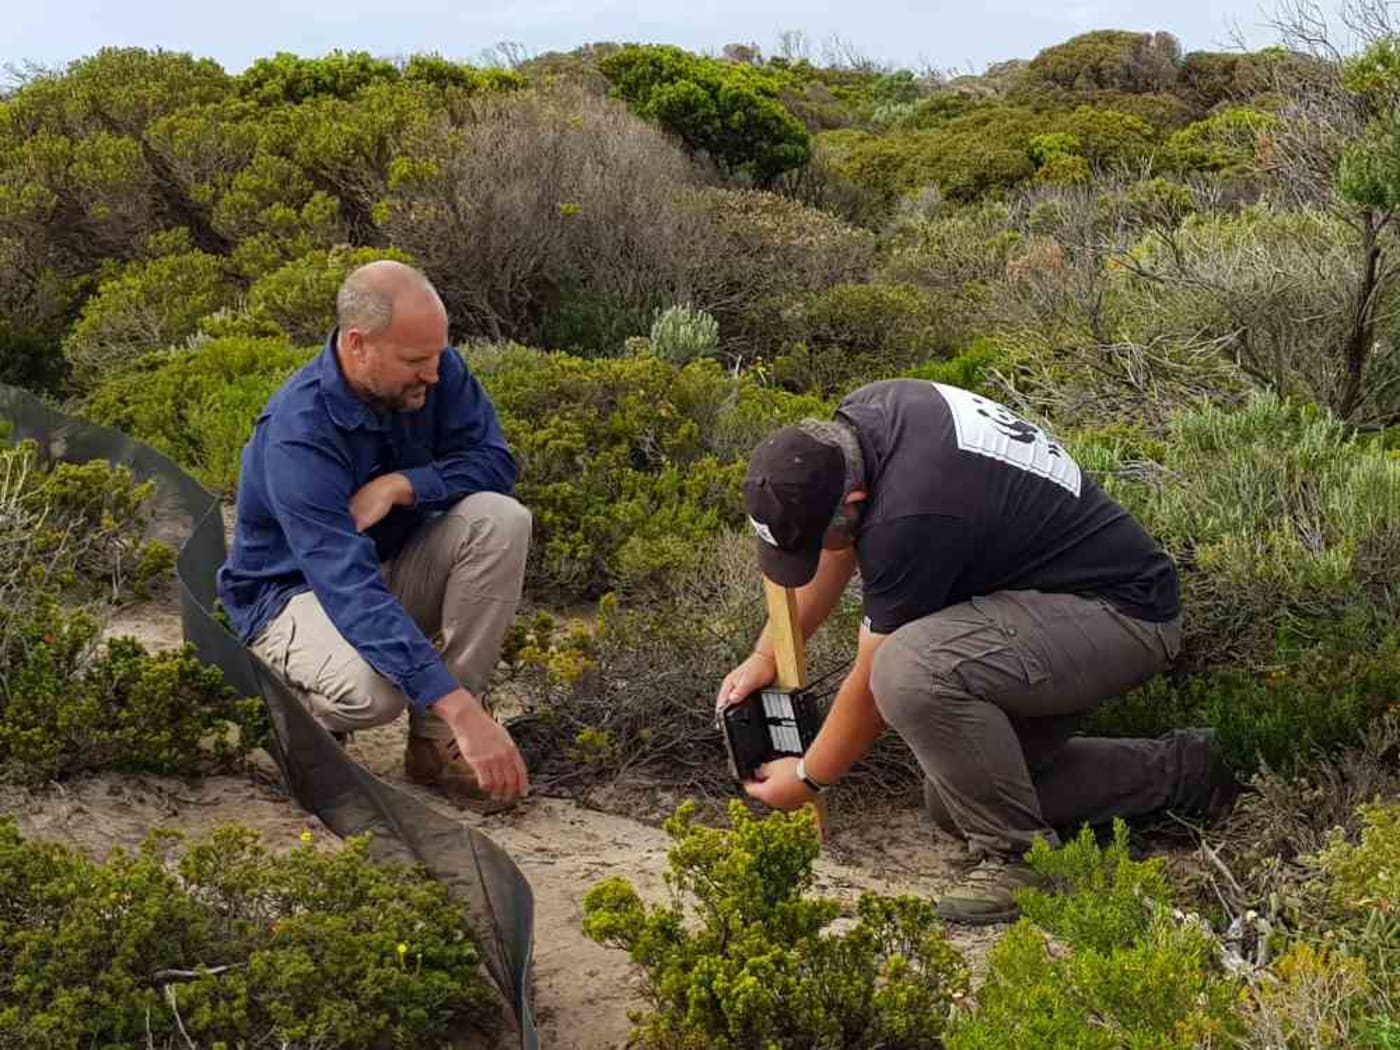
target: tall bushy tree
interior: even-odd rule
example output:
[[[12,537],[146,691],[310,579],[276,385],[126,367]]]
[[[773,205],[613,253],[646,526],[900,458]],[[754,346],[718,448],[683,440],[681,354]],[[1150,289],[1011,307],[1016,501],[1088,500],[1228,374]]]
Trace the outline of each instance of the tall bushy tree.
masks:
[[[775,73],[746,65],[704,58],[670,46],[628,46],[602,60],[599,67],[613,84],[616,93],[643,117],[654,121],[681,139],[691,151],[703,151],[725,173],[747,175],[759,186],[769,186],[781,173],[805,164],[811,151],[806,129],[779,100],[783,83]]]
[[[1041,51],[1029,64],[1028,73],[1032,79],[1073,91],[1091,91],[1097,89],[1148,92],[1169,89],[1175,82],[1181,57],[1180,43],[1170,33],[1139,33],[1117,30],[1098,30],[1083,34]]]

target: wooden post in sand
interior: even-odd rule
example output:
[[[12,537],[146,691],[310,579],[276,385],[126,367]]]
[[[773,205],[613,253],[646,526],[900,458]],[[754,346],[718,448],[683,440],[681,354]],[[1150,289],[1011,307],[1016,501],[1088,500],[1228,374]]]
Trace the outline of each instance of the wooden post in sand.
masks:
[[[804,639],[797,614],[795,590],[778,585],[765,577],[764,584],[769,616],[769,630],[777,666],[776,686],[784,689],[797,690],[807,686],[808,679]],[[826,799],[819,794],[810,805],[814,812],[819,832],[824,842],[828,838],[829,820]]]

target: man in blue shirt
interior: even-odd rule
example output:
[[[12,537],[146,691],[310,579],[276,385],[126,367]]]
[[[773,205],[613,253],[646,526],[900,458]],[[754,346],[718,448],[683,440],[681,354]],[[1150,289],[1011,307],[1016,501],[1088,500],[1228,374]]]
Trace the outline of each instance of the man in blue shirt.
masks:
[[[241,639],[296,690],[321,725],[338,736],[391,721],[407,707],[410,727],[404,766],[411,781],[439,786],[458,802],[480,808],[518,798],[528,790],[527,772],[514,741],[481,704],[520,597],[531,525],[529,512],[511,497],[517,471],[489,397],[448,343],[448,316],[437,294],[421,272],[383,259],[350,273],[337,295],[337,324],[321,354],[292,376],[267,404],[243,453],[233,548],[219,575],[219,594]]]

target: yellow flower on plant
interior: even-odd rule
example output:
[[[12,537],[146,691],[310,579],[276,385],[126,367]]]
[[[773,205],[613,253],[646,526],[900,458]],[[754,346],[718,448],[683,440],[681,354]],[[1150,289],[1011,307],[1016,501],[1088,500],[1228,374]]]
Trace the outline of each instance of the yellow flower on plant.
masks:
[[[313,840],[312,833],[308,830],[304,830],[299,836],[301,841],[305,844],[311,844]]]

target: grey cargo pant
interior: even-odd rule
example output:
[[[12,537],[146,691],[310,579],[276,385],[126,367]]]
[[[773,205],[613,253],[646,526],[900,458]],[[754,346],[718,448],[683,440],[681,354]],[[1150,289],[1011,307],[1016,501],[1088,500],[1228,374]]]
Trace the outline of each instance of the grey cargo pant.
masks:
[[[531,513],[510,496],[484,491],[466,497],[415,531],[397,557],[384,565],[384,582],[440,652],[446,666],[461,685],[480,699],[490,682],[506,631],[512,622],[521,594],[531,528]],[[362,730],[392,721],[407,707],[412,735],[451,740],[451,727],[428,711],[409,704],[404,693],[374,670],[335,628],[314,593],[298,593],[252,642],[251,649],[283,677],[318,721],[331,732]]]
[[[1159,739],[1097,739],[1073,735],[1083,718],[1099,706],[1167,668],[1181,647],[1180,620],[1158,624],[1126,616],[1101,599],[1033,591],[1007,591],[973,599],[904,625],[888,637],[876,654],[870,682],[879,712],[911,747],[926,776],[926,796],[934,820],[963,834],[974,854],[1020,856],[1038,836],[1058,846],[1057,830],[1147,813],[1168,806],[1187,807],[1202,802],[1209,789],[1209,751],[1202,738],[1182,733]]]

